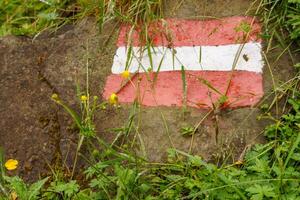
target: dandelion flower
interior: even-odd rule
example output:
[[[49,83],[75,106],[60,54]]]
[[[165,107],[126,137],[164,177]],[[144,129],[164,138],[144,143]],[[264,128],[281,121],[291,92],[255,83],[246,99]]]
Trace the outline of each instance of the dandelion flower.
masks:
[[[88,97],[86,95],[82,95],[80,98],[81,101],[83,102],[87,101]]]
[[[13,159],[10,159],[5,162],[5,166],[7,170],[15,170],[16,169],[18,165],[18,161]]]
[[[114,93],[113,92],[110,96],[109,100],[110,104],[116,105],[118,102],[118,96]]]
[[[128,79],[130,75],[130,72],[128,70],[124,70],[126,71],[123,71],[121,75],[124,79]]]

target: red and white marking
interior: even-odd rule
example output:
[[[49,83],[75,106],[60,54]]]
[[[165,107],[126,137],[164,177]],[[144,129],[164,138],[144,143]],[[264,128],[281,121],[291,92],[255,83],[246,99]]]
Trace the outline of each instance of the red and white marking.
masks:
[[[103,94],[104,98],[108,98],[113,93],[117,93],[120,102],[126,103],[130,103],[137,99],[144,105],[151,106],[157,106],[161,105],[168,106],[182,106],[184,97],[181,70],[181,66],[184,66],[186,75],[187,95],[187,105],[195,107],[210,107],[220,98],[221,94],[227,95],[228,99],[225,105],[232,108],[237,107],[253,106],[259,101],[263,94],[262,75],[263,61],[261,53],[261,41],[258,36],[261,30],[260,26],[252,17],[230,17],[222,19],[201,21],[197,20],[168,19],[162,22],[157,22],[150,26],[149,30],[149,34],[152,40],[151,56],[149,50],[140,43],[138,32],[134,30],[131,43],[133,46],[131,53],[131,58],[128,62],[127,36],[131,27],[125,25],[121,27],[117,44],[118,47],[114,59],[112,67],[112,74],[107,79]],[[129,82],[125,85],[125,81],[120,75],[126,68],[127,62],[127,69],[132,73],[136,73]],[[246,38],[240,28],[247,23],[252,29]],[[153,80],[159,67],[159,72],[154,85]],[[203,84],[203,80],[207,83],[220,92],[215,91],[206,84]],[[150,67],[152,72],[146,72]],[[236,63],[235,67],[232,66]]]

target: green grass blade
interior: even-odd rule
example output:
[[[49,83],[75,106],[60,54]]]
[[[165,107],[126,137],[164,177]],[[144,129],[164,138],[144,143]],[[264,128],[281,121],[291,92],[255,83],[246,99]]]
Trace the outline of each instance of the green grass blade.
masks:
[[[166,51],[165,51],[160,61],[157,71],[155,73],[153,81],[153,84],[154,86],[157,80],[158,75],[160,71],[163,61],[164,57],[165,57]]]
[[[284,169],[285,169],[289,162],[291,158],[294,153],[296,148],[298,148],[300,141],[300,131],[297,136],[296,141],[294,142],[292,147],[291,150],[290,150],[288,155],[285,161],[284,165]]]
[[[181,66],[181,76],[182,80],[183,94],[183,102],[184,108],[186,108],[187,102],[187,88],[186,79],[186,75],[185,71],[184,66]]]
[[[212,90],[219,94],[223,96],[223,95],[219,90],[212,86],[212,84],[208,81],[204,79],[200,78],[198,78],[198,80]]]
[[[128,70],[132,60],[132,53],[133,47],[131,46],[129,46],[127,52],[126,64],[125,65],[125,70]]]

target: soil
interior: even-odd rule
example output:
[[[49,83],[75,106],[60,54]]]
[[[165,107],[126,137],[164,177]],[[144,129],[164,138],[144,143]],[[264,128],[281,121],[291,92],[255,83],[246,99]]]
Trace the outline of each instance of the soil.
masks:
[[[21,176],[30,182],[48,173],[55,164],[71,167],[73,163],[75,151],[79,134],[70,116],[60,107],[51,100],[51,95],[56,92],[63,101],[79,113],[80,107],[76,92],[78,88],[85,89],[86,73],[86,58],[89,57],[89,78],[91,95],[101,96],[102,89],[106,78],[109,74],[115,50],[118,24],[114,22],[107,23],[102,33],[100,35],[95,18],[86,18],[74,25],[67,25],[54,33],[44,33],[35,38],[7,36],[0,39],[0,107],[1,121],[0,146],[4,148],[6,158],[13,158],[20,161],[20,167],[13,173]],[[208,116],[200,126],[195,135],[192,152],[209,161],[227,160],[235,161],[247,146],[264,141],[261,132],[270,121],[256,119],[262,113],[258,107],[218,111]],[[206,115],[208,111],[190,108],[183,112],[182,108],[168,107],[151,108],[147,107],[140,107],[138,112],[140,121],[138,132],[144,148],[139,150],[139,154],[144,156],[151,161],[164,161],[167,155],[166,150],[172,147],[188,152],[190,147],[191,137],[183,137],[179,131],[183,127],[196,125]],[[165,17],[191,18],[202,18],[206,16],[220,17],[236,15],[244,15],[251,5],[251,0],[214,0],[200,1],[192,0],[180,1],[169,0],[165,5]],[[117,134],[111,129],[123,127],[128,120],[132,106],[122,104],[120,108],[109,107],[105,110],[98,111],[95,115],[95,123],[97,134],[108,142],[111,142]],[[292,62],[288,54],[283,54],[280,60],[272,64],[283,50],[278,47],[273,50],[267,55],[272,66],[273,76],[276,83],[287,80],[293,76]],[[264,89],[266,98],[271,92],[273,87],[271,73],[266,65],[264,71]],[[273,98],[269,97],[264,102],[270,103]],[[85,164],[82,160],[79,164]]]

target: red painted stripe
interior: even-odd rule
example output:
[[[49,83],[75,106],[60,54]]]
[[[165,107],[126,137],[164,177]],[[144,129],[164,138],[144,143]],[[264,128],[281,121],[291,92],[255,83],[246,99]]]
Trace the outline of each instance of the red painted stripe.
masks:
[[[152,40],[153,46],[189,46],[198,45],[196,46],[205,45],[209,46],[212,45],[222,45],[239,43],[243,43],[251,41],[260,41],[261,25],[252,17],[247,17],[236,16],[219,19],[209,20],[195,20],[173,19],[166,19],[165,22],[160,21],[152,24],[149,27],[149,36]],[[128,41],[128,35],[131,27],[128,25],[122,25],[117,42],[117,46],[126,46]],[[135,46],[145,45],[140,43],[140,31],[138,30],[132,32],[132,45]],[[243,27],[244,29],[250,28],[249,37],[245,38],[245,32],[241,31]]]
[[[132,78],[132,82],[128,82],[124,87],[120,88],[124,81],[120,75],[110,75],[107,79],[104,90],[103,97],[107,100],[111,94],[120,91],[117,93],[120,103],[131,103],[137,98],[142,105],[151,106],[183,106],[183,94],[181,72],[179,71],[173,71],[171,72],[160,72],[157,77],[156,83],[154,87],[153,86],[154,73],[148,74],[148,78],[146,73],[137,74]],[[228,81],[231,75],[231,72],[219,71],[186,71],[187,95],[187,105],[189,106],[201,108],[207,108],[212,107],[212,102],[216,103],[221,95],[208,88],[207,84],[203,84],[200,80],[205,80],[222,93],[225,93]],[[227,94],[228,100],[225,105],[230,108],[252,106],[259,102],[260,99],[263,95],[262,78],[262,74],[253,72],[241,71],[235,71]]]

